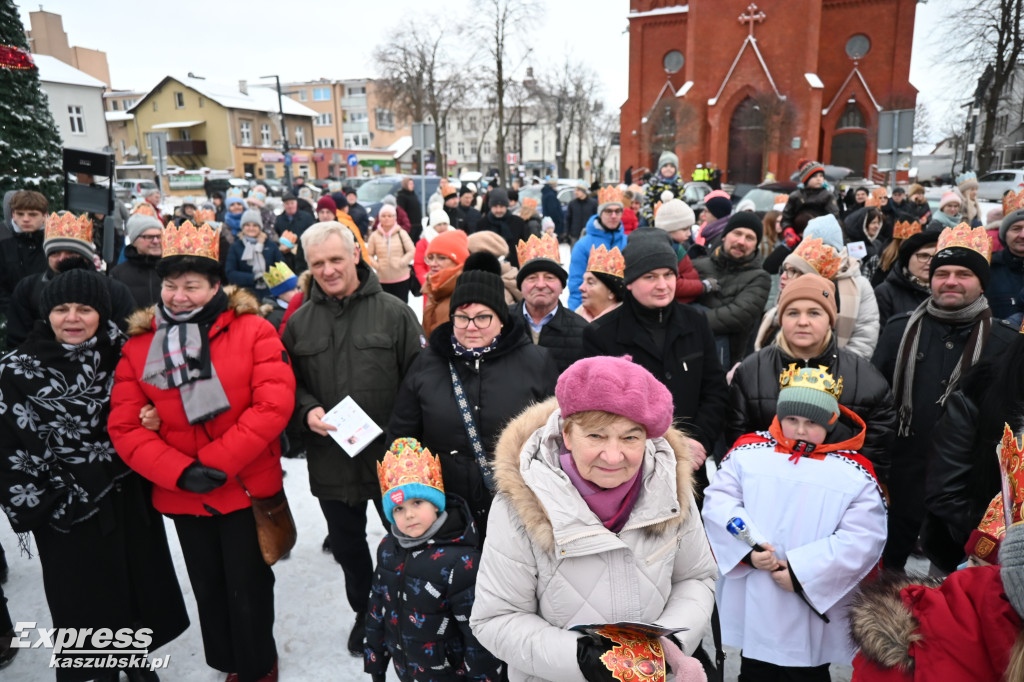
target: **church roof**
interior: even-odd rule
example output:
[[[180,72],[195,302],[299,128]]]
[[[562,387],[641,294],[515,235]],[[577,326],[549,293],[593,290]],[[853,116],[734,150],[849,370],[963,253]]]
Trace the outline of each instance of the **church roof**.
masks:
[[[840,98],[847,86],[855,76],[859,80],[876,111],[882,111],[882,107],[878,103],[866,81],[856,65],[855,65],[848,76],[837,90],[831,102],[822,111],[823,116],[827,115]]]
[[[732,64],[715,96],[707,101],[709,106],[715,106],[732,76],[744,52],[748,46],[752,49],[774,92],[779,99],[785,99],[785,96],[780,93],[776,84],[762,54],[757,45],[757,40],[752,35],[748,35],[741,46]]]

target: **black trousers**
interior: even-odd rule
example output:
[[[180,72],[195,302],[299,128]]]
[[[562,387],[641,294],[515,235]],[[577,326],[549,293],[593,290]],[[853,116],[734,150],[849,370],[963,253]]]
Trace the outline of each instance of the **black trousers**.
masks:
[[[741,668],[738,682],[830,682],[829,664],[812,667],[785,667],[741,656]]]
[[[381,283],[381,287],[383,291],[392,295],[398,298],[405,304],[408,300],[408,296],[410,292],[410,280],[407,279],[400,282],[386,283]]]
[[[373,576],[373,560],[366,538],[366,502],[356,505],[349,505],[341,501],[320,499],[320,505],[328,526],[329,542],[334,559],[341,565],[345,579],[346,595],[350,606],[357,614],[366,613]],[[388,525],[383,515],[380,499],[374,498],[374,505],[387,529]]]
[[[273,629],[274,619],[274,573],[263,560],[258,543],[254,516],[250,507],[226,514],[206,517],[177,515],[173,517],[193,591],[197,602],[206,660],[210,666],[220,671],[237,673],[241,682],[254,682],[269,673],[277,658]]]

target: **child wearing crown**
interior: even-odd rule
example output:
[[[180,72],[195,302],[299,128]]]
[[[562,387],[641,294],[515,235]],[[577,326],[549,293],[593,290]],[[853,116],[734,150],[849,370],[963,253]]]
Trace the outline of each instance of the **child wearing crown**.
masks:
[[[379,546],[366,623],[366,642],[364,669],[375,682],[384,682],[389,659],[393,660],[394,668],[400,680],[499,680],[501,663],[480,645],[468,626],[480,557],[479,536],[467,504],[457,496],[445,493],[439,460],[413,438],[396,439],[378,467],[384,514],[392,527]]]
[[[871,464],[857,452],[864,442],[865,424],[855,413],[838,403],[843,379],[832,377],[825,366],[800,369],[793,363],[781,374],[776,416],[768,431],[744,435],[726,456],[706,491],[703,512],[706,531],[721,572],[715,593],[720,609],[724,644],[742,648],[740,680],[777,679],[781,672],[799,670],[802,680],[829,681],[829,663],[850,664],[854,651],[847,630],[846,611],[859,583],[877,564],[886,540],[886,506]]]

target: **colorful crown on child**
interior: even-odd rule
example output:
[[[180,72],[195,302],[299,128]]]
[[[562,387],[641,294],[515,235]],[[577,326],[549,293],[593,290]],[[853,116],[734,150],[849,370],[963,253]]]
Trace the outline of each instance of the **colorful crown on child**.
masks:
[[[989,563],[998,563],[998,551],[1006,531],[1005,519],[1002,493],[1000,492],[993,498],[977,528],[972,531],[964,549],[967,556],[973,555]]]
[[[177,228],[172,222],[164,229],[162,237],[162,254],[164,258],[179,255],[202,257],[216,261],[219,260],[219,227],[216,231],[208,225],[196,226],[190,221],[186,220]]]
[[[147,215],[153,217],[158,217],[155,209],[152,204],[146,201],[139,201],[131,208],[131,214],[138,214]]]
[[[243,190],[237,187],[233,187],[228,189],[226,193],[225,198],[234,198],[243,199]]]
[[[1024,187],[1018,192],[1014,192],[1013,190],[1009,190],[1002,199],[1003,213],[1004,217],[1015,211],[1024,209]]]
[[[538,258],[548,259],[560,263],[559,245],[557,239],[553,236],[547,233],[538,238],[536,235],[531,235],[527,241],[520,240],[516,249],[520,267],[528,261]]]
[[[957,247],[972,250],[983,256],[987,261],[991,261],[991,239],[983,226],[972,229],[967,223],[961,223],[955,227],[943,229],[938,238],[936,253],[944,249]]]
[[[894,238],[904,240],[922,231],[922,227],[920,223],[916,221],[898,221],[894,227]]]
[[[791,363],[779,376],[780,389],[799,387],[803,387],[826,392],[839,401],[843,388],[843,378],[834,379],[827,366],[821,365],[816,368],[799,368],[795,363]]]
[[[216,218],[216,214],[214,210],[208,209],[197,209],[194,214],[193,219],[196,225],[201,225],[201,224],[214,222]]]
[[[823,278],[832,279],[840,269],[842,260],[840,256],[832,246],[824,244],[822,238],[815,238],[802,240],[793,253],[808,263]]]
[[[610,186],[599,189],[598,193],[598,205],[600,206],[609,203],[615,203],[624,204],[624,197],[622,192],[615,186]]]
[[[1004,431],[999,451],[999,458],[1003,476],[1007,485],[1003,488],[1008,490],[1013,500],[1004,500],[1004,504],[1011,503],[1006,515],[1010,524],[1020,523],[1024,518],[1022,514],[1022,502],[1024,502],[1024,457],[1024,439],[1018,441],[1009,425],[1004,423]]]
[[[93,223],[87,214],[76,216],[69,212],[64,212],[63,214],[51,213],[46,221],[44,240],[63,239],[72,239],[92,244]]]
[[[604,244],[591,248],[586,268],[587,272],[603,273],[618,278],[624,278],[624,269],[625,267],[624,258],[618,247],[614,247],[609,251]]]
[[[413,438],[401,438],[395,440],[384,457],[377,465],[377,471],[382,497],[392,490],[400,486],[416,483],[435,489],[443,494],[444,488],[440,460]]]
[[[274,288],[287,283],[291,280],[297,280],[297,276],[287,264],[282,261],[271,266],[262,276],[264,280],[273,293]],[[292,287],[294,289],[294,282]]]

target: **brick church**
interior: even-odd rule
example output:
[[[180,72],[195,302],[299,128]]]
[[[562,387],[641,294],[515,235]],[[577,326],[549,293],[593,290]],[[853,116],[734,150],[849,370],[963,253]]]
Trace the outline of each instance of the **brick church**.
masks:
[[[687,178],[697,163],[715,163],[728,183],[759,183],[769,170],[779,179],[788,179],[800,159],[811,158],[853,169],[856,175],[866,176],[877,161],[878,114],[883,111],[915,108],[917,90],[908,81],[917,0],[688,0],[629,0],[630,64],[629,95],[621,110],[621,166],[655,170],[659,153],[668,148],[679,154],[681,173]]]

